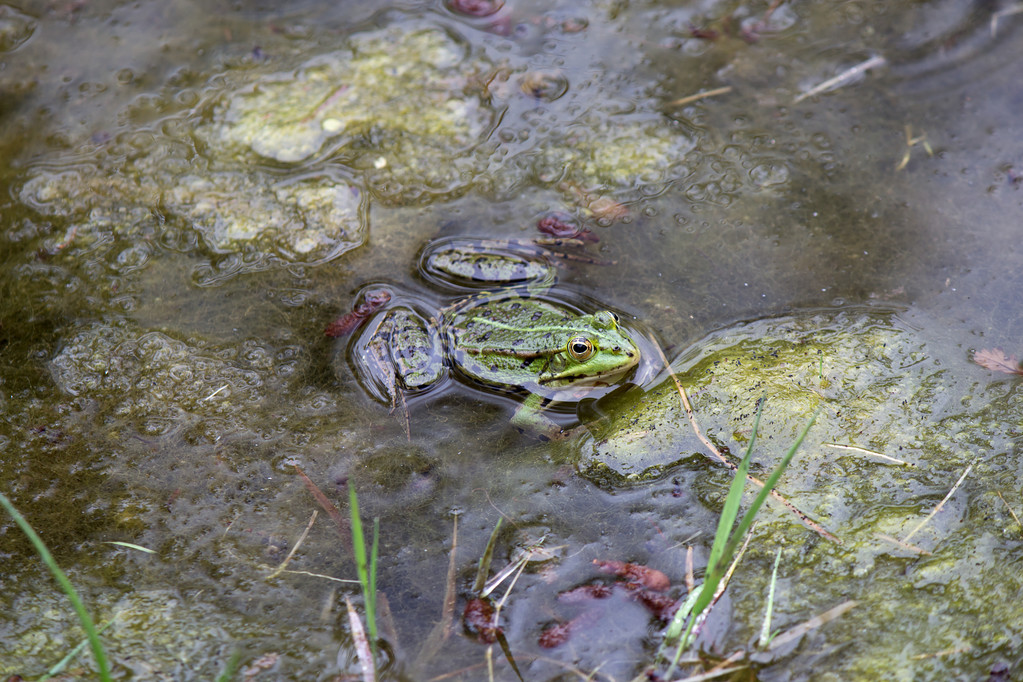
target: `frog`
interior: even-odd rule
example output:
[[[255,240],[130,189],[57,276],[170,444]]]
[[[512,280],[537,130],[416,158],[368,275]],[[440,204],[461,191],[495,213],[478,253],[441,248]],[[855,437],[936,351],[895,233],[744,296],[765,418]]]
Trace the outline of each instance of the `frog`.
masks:
[[[553,405],[577,401],[596,390],[621,383],[641,362],[640,347],[615,311],[598,306],[590,312],[552,294],[558,273],[549,255],[531,245],[462,238],[430,241],[420,254],[419,271],[432,287],[448,294],[437,306],[430,298],[386,284],[367,284],[356,299],[356,310],[367,310],[365,299],[381,302],[362,323],[362,331],[353,337],[347,354],[358,379],[377,399],[403,411],[409,432],[406,398],[432,390],[452,374],[470,386],[522,397],[509,422],[520,430],[548,440],[563,433],[561,427],[544,413]]]

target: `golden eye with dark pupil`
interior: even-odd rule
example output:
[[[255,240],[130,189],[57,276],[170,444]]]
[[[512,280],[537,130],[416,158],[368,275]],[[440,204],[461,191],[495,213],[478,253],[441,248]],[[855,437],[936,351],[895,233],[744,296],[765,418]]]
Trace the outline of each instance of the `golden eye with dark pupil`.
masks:
[[[576,337],[568,341],[567,348],[571,356],[578,361],[583,362],[589,359],[593,353],[593,346],[590,340],[584,337]]]

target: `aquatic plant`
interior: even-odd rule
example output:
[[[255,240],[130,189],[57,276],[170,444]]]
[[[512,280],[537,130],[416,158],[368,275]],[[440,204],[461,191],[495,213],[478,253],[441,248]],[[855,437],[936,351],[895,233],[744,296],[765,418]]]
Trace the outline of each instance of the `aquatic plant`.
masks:
[[[723,507],[708,560],[704,582],[690,593],[689,598],[676,613],[665,634],[665,640],[657,656],[661,657],[668,642],[677,641],[676,652],[671,661],[666,677],[670,678],[674,672],[682,652],[692,644],[694,627],[701,621],[701,616],[716,598],[718,589],[726,574],[727,568],[750,528],[755,517],[801,444],[817,417],[817,412],[812,416],[795,441],[774,469],[739,523],[735,525],[763,409],[764,399],[760,399],[746,452],[735,474]]]
[[[43,541],[27,521],[4,494],[0,492],[0,503],[30,541],[39,557],[47,567],[71,603],[85,632],[98,668],[99,678],[104,682],[111,680],[109,665],[98,633],[91,617],[70,581],[54,559]]]
[[[364,608],[370,646],[375,661],[377,653],[376,591],[377,560],[378,552],[379,518],[374,518],[373,527],[372,545],[368,556],[363,528],[359,512],[357,496],[354,486],[350,482],[349,489],[352,540],[358,576],[364,598]]]

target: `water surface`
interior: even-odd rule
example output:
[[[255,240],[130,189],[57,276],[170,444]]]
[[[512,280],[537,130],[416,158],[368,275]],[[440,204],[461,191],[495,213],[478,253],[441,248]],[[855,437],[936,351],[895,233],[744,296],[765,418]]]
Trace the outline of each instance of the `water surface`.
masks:
[[[365,517],[380,517],[387,679],[485,679],[486,646],[463,633],[459,618],[490,531],[504,518],[494,569],[543,536],[553,555],[524,572],[503,611],[504,632],[526,679],[566,679],[578,671],[608,680],[630,680],[652,664],[664,625],[623,588],[594,605],[566,605],[557,595],[580,585],[614,583],[592,560],[632,561],[663,570],[683,598],[686,547],[693,546],[698,578],[730,477],[672,417],[670,456],[637,482],[591,474],[584,464],[616,435],[593,430],[547,445],[508,426],[513,401],[454,382],[410,404],[411,431],[354,380],[342,341],[322,333],[369,281],[443,298],[417,271],[417,253],[429,239],[458,236],[532,239],[538,220],[557,214],[596,233],[592,263],[568,261],[559,268],[559,295],[616,309],[653,337],[697,387],[718,353],[739,345],[757,357],[757,339],[820,327],[798,342],[852,355],[869,343],[891,348],[818,371],[834,437],[862,435],[918,464],[912,476],[811,449],[783,491],[844,540],[836,546],[772,509],[700,642],[716,656],[753,646],[775,548],[784,549],[775,625],[790,628],[850,598],[862,604],[784,651],[757,659],[762,679],[972,678],[1021,667],[1020,559],[1021,465],[1019,379],[970,362],[978,348],[1021,354],[1019,82],[1023,19],[1010,2],[509,2],[488,16],[470,16],[455,2],[238,4],[111,2],[7,3],[0,12],[0,488],[37,528],[101,622],[118,618],[104,638],[118,670],[137,679],[211,679],[240,651],[243,666],[266,663],[255,679],[332,679],[358,671],[343,596],[360,599],[357,587],[324,579],[356,577],[350,553],[297,472],[296,465],[345,513],[349,481],[358,489]],[[81,639],[71,611],[13,524],[2,521],[1,673],[37,679]],[[750,405],[706,393],[704,424],[723,448],[742,452]],[[771,376],[773,420],[763,459],[775,458],[815,406],[786,396],[784,379]],[[886,543],[877,533],[903,536],[939,502],[971,463],[976,467],[921,539],[928,556]],[[650,393],[582,406],[583,417],[658,410],[653,366],[640,381]],[[434,640],[453,544],[457,605],[448,638]],[[543,630],[590,612],[559,648],[540,647]],[[821,94],[802,95],[874,57],[884,63]],[[317,518],[285,574],[269,579],[319,509]],[[496,648],[497,679],[516,679]],[[762,391],[753,373],[728,387]],[[156,550],[150,556],[109,543],[130,542]],[[93,664],[85,654],[71,665],[85,677]]]

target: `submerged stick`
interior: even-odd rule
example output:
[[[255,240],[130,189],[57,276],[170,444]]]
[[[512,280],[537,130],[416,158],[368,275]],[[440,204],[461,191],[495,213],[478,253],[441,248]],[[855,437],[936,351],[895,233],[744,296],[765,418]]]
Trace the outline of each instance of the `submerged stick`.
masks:
[[[907,543],[913,535],[926,525],[943,507],[959,488],[972,469],[977,460],[976,458],[967,468],[952,488],[946,495],[924,519],[911,531],[903,538],[902,542]]]
[[[884,66],[887,62],[885,58],[878,55],[871,58],[847,70],[836,76],[821,83],[795,98],[793,103],[798,103],[806,99],[821,93],[842,87],[848,84],[865,73],[868,69]]]
[[[308,522],[306,527],[292,548],[284,559],[274,572],[267,576],[265,580],[270,580],[276,577],[282,573],[296,552],[306,539],[318,515],[318,510],[313,510],[312,514]]]
[[[685,105],[703,99],[729,93],[733,89],[730,85],[718,88],[693,94],[673,101],[667,104],[668,107],[676,107]]]

